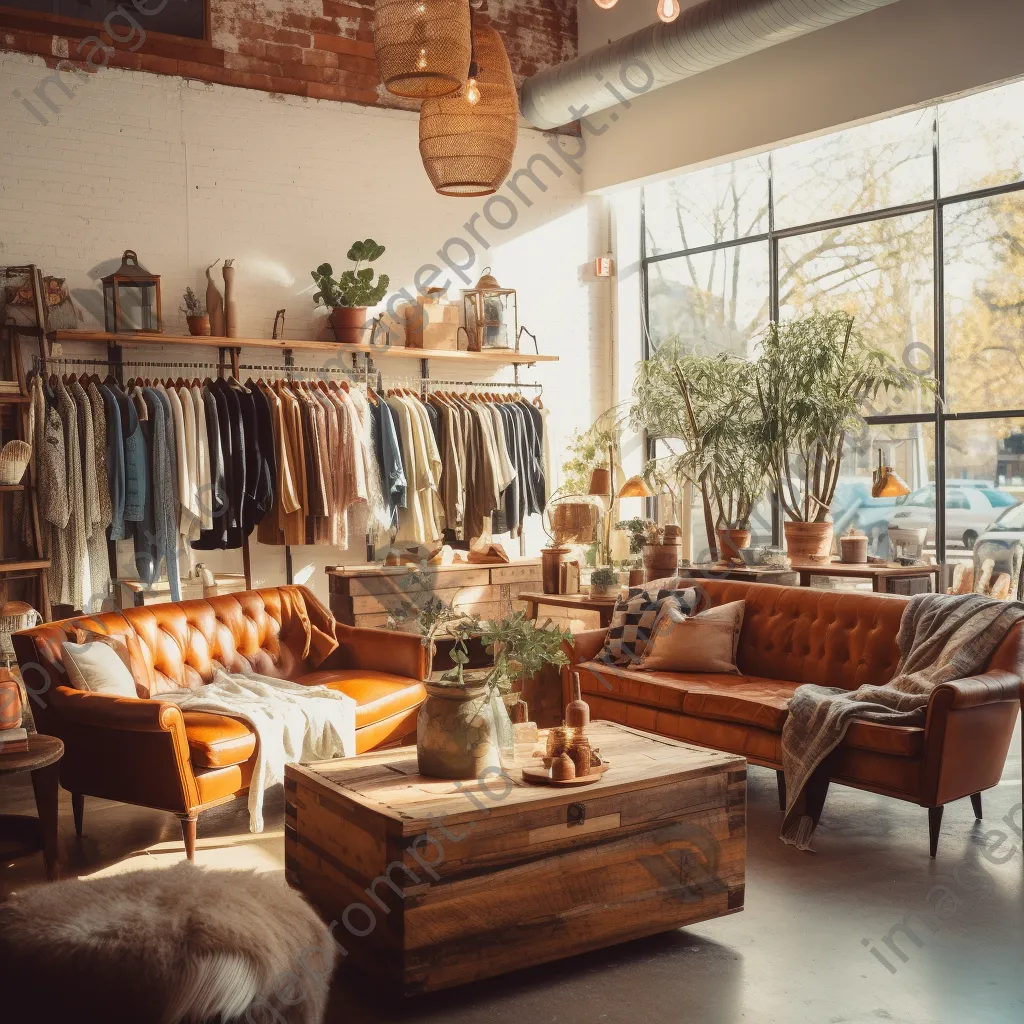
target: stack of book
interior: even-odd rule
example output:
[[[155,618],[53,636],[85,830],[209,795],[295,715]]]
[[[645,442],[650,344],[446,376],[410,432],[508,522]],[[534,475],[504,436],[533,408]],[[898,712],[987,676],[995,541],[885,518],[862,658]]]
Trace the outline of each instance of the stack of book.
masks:
[[[15,728],[0,731],[0,755],[12,753],[20,753],[27,752],[29,748],[27,729],[23,728]]]

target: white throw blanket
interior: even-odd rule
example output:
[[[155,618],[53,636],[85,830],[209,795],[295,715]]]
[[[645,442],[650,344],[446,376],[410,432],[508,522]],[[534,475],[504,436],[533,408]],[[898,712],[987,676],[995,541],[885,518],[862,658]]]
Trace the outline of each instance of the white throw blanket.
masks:
[[[262,811],[264,795],[267,787],[284,781],[284,768],[287,763],[322,760],[355,755],[355,699],[324,686],[308,686],[256,674],[229,673],[217,668],[210,684],[197,689],[160,693],[158,700],[174,703],[184,712],[209,712],[239,719],[251,725],[258,737],[257,758],[249,790],[248,803],[251,833],[261,833],[264,827]]]

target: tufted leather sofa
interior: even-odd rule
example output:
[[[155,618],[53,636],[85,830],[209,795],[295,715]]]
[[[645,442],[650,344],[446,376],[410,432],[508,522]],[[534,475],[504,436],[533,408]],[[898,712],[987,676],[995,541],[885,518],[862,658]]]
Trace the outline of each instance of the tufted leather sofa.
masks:
[[[743,599],[746,608],[736,661],[743,675],[688,675],[610,667],[595,661],[604,643],[604,629],[578,634],[571,652],[572,665],[563,670],[564,697],[568,700],[571,673],[578,670],[582,689],[594,717],[745,756],[750,762],[779,771],[780,806],[785,806],[785,785],[781,770],[781,737],[790,697],[799,685],[807,683],[853,690],[866,683],[881,684],[894,677],[899,655],[896,639],[906,599],[881,596],[708,580],[701,583],[712,606]],[[1024,629],[1020,623],[1009,632],[982,675],[937,686],[930,699],[926,723],[922,728],[854,722],[829,764],[833,781],[928,807],[932,853],[934,857],[944,804],[971,795],[976,815],[981,818],[981,792],[999,783],[1019,710],[1024,672]]]
[[[171,811],[180,818],[188,857],[193,858],[198,812],[247,791],[254,766],[257,738],[246,722],[216,714],[183,711],[160,698],[162,691],[199,687],[211,681],[215,665],[343,691],[356,700],[356,752],[401,742],[415,732],[418,709],[425,697],[426,653],[418,637],[343,625],[304,587],[282,587],[207,599],[146,607],[46,624],[14,635],[14,645],[39,730],[62,738],[66,750],[60,765],[60,784],[72,793],[76,827],[80,835],[86,794]],[[62,642],[75,639],[79,629],[121,637],[129,650],[139,700],[79,691],[70,686],[63,663]]]

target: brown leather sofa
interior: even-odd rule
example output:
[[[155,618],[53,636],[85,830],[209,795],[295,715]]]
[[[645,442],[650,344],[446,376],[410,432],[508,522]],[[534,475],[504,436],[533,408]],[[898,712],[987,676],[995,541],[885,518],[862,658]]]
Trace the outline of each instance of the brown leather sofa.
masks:
[[[310,685],[325,684],[356,699],[356,752],[402,742],[415,732],[418,709],[425,698],[426,654],[418,636],[341,625],[304,587],[281,587],[208,599],[152,606],[46,624],[14,635],[14,644],[39,731],[61,737],[66,749],[60,765],[60,784],[71,792],[77,832],[81,835],[86,794],[170,811],[180,818],[188,858],[193,859],[198,813],[247,791],[254,766],[257,738],[246,722],[216,714],[183,711],[158,697],[167,690],[201,686],[211,681],[216,662],[230,672],[244,670]],[[86,692],[70,687],[63,663],[61,642],[75,638],[79,629],[121,637],[128,647],[140,700]]]
[[[745,756],[750,762],[779,771],[780,807],[785,805],[785,783],[781,771],[781,736],[791,694],[804,683],[854,689],[865,683],[880,684],[892,679],[899,659],[896,638],[906,599],[881,596],[708,580],[700,583],[713,606],[743,599],[745,612],[737,659],[742,675],[688,675],[614,668],[595,661],[604,642],[604,629],[578,634],[571,653],[573,665],[563,670],[563,696],[568,702],[571,672],[578,670],[582,689],[594,718],[610,720],[677,739]],[[944,804],[970,795],[977,818],[981,816],[981,792],[999,782],[1019,711],[1024,673],[1024,629],[1020,623],[1010,631],[981,675],[937,686],[931,696],[925,725],[919,728],[856,722],[829,760],[832,781],[915,803],[928,808],[931,854],[935,855]]]

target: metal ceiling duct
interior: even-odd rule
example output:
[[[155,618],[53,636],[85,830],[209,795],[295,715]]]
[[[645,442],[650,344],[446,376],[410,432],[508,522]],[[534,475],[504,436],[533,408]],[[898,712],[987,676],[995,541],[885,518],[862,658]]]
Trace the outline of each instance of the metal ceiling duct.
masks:
[[[896,2],[898,0],[710,0],[688,9],[672,24],[656,23],[596,51],[537,74],[522,84],[521,112],[536,128],[553,129],[594,113],[738,59]]]

